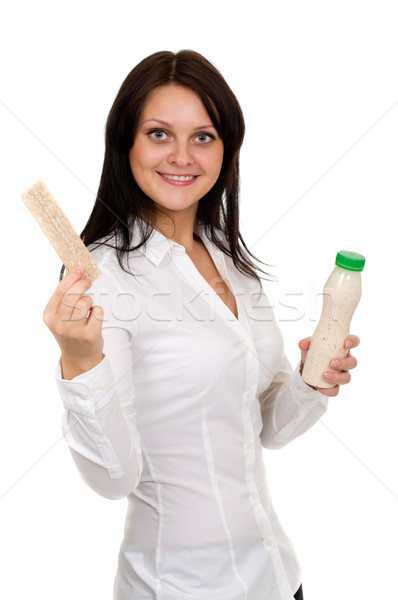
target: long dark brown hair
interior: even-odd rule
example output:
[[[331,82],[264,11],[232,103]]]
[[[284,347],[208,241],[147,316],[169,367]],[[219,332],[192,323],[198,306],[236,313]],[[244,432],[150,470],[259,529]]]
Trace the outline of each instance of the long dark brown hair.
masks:
[[[248,249],[239,230],[239,152],[243,141],[245,128],[242,112],[237,99],[220,73],[210,62],[198,53],[191,50],[182,50],[176,53],[165,51],[158,52],[144,59],[131,71],[122,84],[108,116],[105,133],[105,156],[99,188],[92,212],[81,234],[86,247],[96,243],[111,245],[116,249],[119,263],[124,270],[123,258],[126,253],[135,250],[146,243],[156,222],[157,206],[137,185],[131,171],[129,156],[142,109],[148,95],[154,88],[174,83],[187,87],[199,95],[224,145],[223,163],[218,180],[209,192],[200,199],[196,217],[207,225],[205,229],[207,237],[223,252],[231,257],[236,268],[241,272],[261,282],[256,270],[260,271],[270,278],[268,274],[254,264],[251,258],[261,263]],[[132,246],[131,233],[137,217],[141,236],[139,243]],[[226,243],[219,239],[215,232],[215,227],[223,232]]]

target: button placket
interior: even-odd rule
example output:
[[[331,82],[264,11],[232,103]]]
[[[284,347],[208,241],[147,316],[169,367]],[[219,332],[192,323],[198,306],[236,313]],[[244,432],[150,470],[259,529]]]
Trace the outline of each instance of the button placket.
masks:
[[[265,542],[265,544],[269,547],[273,546],[274,542],[273,538],[268,537],[264,540]]]
[[[248,440],[245,445],[246,449],[249,451],[253,449],[254,445],[253,441],[252,440]]]
[[[246,335],[242,341],[247,350],[245,353],[246,357],[247,371],[246,390],[244,397],[243,409],[245,429],[245,443],[246,477],[249,494],[249,500],[252,505],[253,514],[263,538],[265,545],[268,549],[279,573],[282,564],[280,555],[277,547],[274,541],[274,536],[268,516],[262,504],[255,477],[255,467],[256,455],[254,441],[254,433],[251,412],[252,405],[255,400],[258,378],[258,360],[254,340],[250,338]]]

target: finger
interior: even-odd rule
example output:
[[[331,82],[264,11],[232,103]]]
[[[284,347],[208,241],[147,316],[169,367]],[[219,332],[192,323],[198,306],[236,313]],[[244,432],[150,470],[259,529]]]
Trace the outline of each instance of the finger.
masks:
[[[317,390],[322,394],[328,397],[334,397],[338,395],[340,387],[337,385],[331,388],[319,388],[318,386]]]
[[[353,369],[356,368],[357,364],[357,359],[353,356],[349,354],[346,358],[335,358],[331,360],[330,365],[333,369],[336,369],[344,371],[348,371]]]
[[[339,372],[341,373],[336,373],[332,371],[327,371],[323,373],[323,378],[329,383],[333,383],[337,385],[343,385],[349,383],[351,379],[351,376],[349,372],[345,371]]]
[[[54,293],[51,297],[46,307],[44,312],[50,314],[56,313],[64,295],[70,287],[76,283],[77,281],[81,280],[84,274],[84,266],[78,265],[69,271],[65,277],[60,281]]]
[[[98,340],[101,335],[102,326],[104,317],[104,313],[102,307],[96,305],[92,307],[88,316],[82,324],[83,330],[82,329],[84,340],[87,342],[92,343],[96,340]]]
[[[93,337],[97,337],[102,328],[104,316],[104,312],[101,306],[96,305],[92,307],[92,308],[88,317],[86,329],[87,333],[92,335]]]
[[[57,315],[59,315],[62,320],[70,320],[77,304],[78,304],[83,297],[91,298],[88,296],[83,296],[88,290],[91,287],[92,283],[89,279],[81,279],[71,286],[64,295],[57,311]],[[82,307],[85,305],[81,305]]]
[[[78,321],[83,319],[87,319],[88,314],[92,307],[93,303],[93,298],[89,296],[81,296],[76,303],[72,312],[69,320],[74,321]]]
[[[356,347],[360,344],[360,339],[358,336],[354,335],[349,335],[345,340],[344,342],[344,346],[346,349],[350,349]]]
[[[309,337],[308,337],[299,341],[298,345],[301,350],[307,351],[310,345],[311,338]]]

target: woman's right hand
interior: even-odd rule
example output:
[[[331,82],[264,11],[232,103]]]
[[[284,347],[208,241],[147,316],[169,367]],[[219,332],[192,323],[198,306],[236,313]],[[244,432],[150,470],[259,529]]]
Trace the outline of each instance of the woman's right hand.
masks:
[[[61,349],[61,359],[62,375],[64,379],[71,379],[91,369],[101,362],[103,358],[103,343],[102,331],[103,311],[100,306],[93,306],[93,298],[84,295],[93,283],[88,279],[83,279],[84,267],[79,265],[71,269],[58,285],[53,295],[46,306],[43,316],[43,320],[53,334]]]

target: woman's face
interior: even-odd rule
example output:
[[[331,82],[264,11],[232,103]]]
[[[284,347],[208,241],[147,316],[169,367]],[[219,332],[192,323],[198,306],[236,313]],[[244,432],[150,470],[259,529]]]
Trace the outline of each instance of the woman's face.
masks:
[[[175,84],[155,88],[149,95],[144,105],[139,121],[133,145],[129,154],[131,169],[136,182],[145,194],[168,211],[196,211],[200,199],[213,187],[219,176],[223,159],[223,144],[199,96],[188,88]]]

